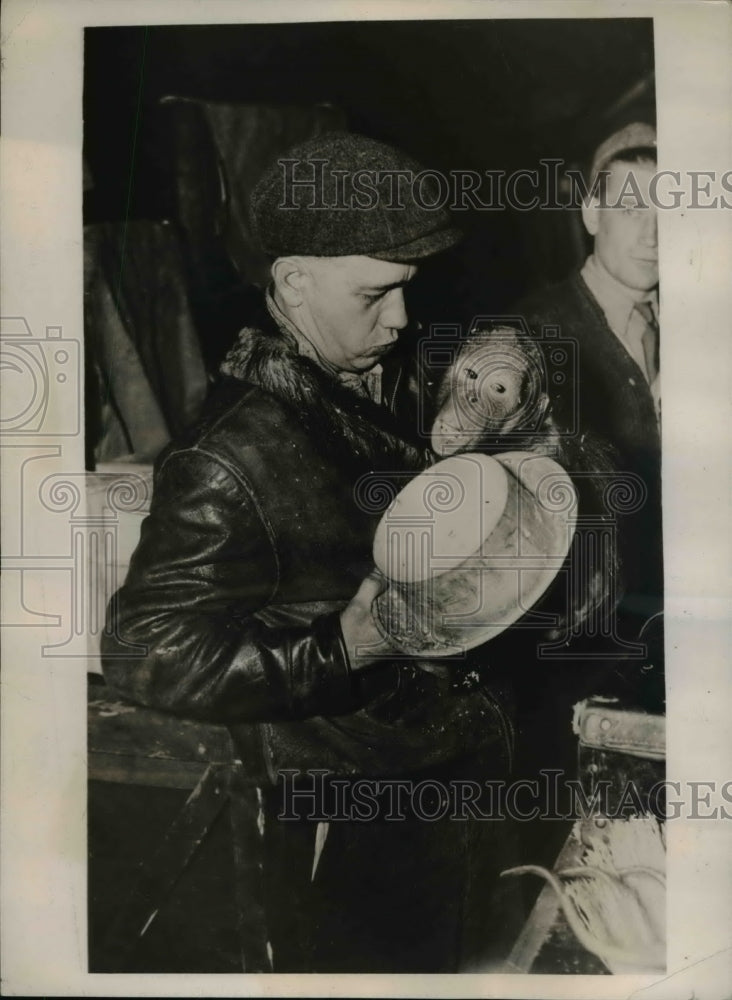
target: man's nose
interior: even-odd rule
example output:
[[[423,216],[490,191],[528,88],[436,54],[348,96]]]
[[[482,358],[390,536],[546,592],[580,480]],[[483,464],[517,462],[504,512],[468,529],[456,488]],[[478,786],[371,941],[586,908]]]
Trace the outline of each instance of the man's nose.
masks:
[[[396,288],[391,290],[388,294],[380,317],[382,326],[388,329],[392,329],[401,330],[407,326],[408,320],[403,292],[401,288]]]

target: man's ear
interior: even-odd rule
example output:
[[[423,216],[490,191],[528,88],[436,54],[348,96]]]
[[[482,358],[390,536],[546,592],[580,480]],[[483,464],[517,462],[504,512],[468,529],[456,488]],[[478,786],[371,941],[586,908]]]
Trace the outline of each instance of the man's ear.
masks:
[[[583,222],[586,229],[589,234],[594,237],[598,231],[599,225],[599,201],[593,198],[589,203],[583,201],[581,209]]]
[[[287,306],[294,308],[302,304],[303,298],[303,282],[306,276],[306,271],[300,258],[293,256],[276,258],[271,269],[273,282],[278,295]]]

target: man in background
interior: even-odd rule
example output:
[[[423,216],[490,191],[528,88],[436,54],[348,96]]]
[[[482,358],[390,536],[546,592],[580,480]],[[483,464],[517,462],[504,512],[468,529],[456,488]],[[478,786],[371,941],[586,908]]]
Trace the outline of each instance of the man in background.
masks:
[[[593,240],[592,251],[581,268],[559,284],[531,295],[515,308],[537,333],[544,326],[558,326],[561,338],[575,341],[577,363],[575,375],[555,391],[554,407],[575,410],[577,434],[590,432],[614,447],[618,489],[608,494],[609,514],[616,518],[618,550],[621,564],[615,640],[608,645],[603,639],[605,656],[614,651],[621,658],[640,658],[636,644],[660,629],[651,627],[662,607],[661,463],[657,212],[649,191],[656,168],[656,131],[651,125],[635,122],[610,135],[595,151],[589,171],[589,195],[582,207],[583,224]],[[651,694],[654,700],[663,699],[661,670],[655,670],[660,684]]]
[[[583,223],[592,240],[592,249],[582,266],[556,285],[530,294],[511,311],[522,316],[549,351],[553,340],[541,337],[542,327],[558,328],[559,339],[573,341],[576,364],[564,382],[550,386],[552,408],[562,426],[574,428],[580,442],[587,433],[612,450],[613,473],[604,495],[605,519],[595,525],[579,526],[587,541],[587,552],[602,560],[602,539],[607,540],[606,528],[614,528],[618,571],[608,577],[616,595],[602,614],[566,636],[565,655],[555,647],[552,659],[543,659],[540,649],[525,658],[520,675],[517,715],[519,734],[517,772],[533,779],[541,768],[555,768],[575,778],[577,765],[577,743],[572,731],[573,708],[579,701],[598,695],[619,699],[619,704],[659,713],[665,704],[663,633],[663,590],[658,282],[657,213],[648,189],[656,170],[656,132],[652,126],[637,121],[611,134],[595,151],[586,177],[589,195],[582,207]],[[547,844],[547,824],[527,824],[521,833],[526,854],[551,865],[560,844]]]

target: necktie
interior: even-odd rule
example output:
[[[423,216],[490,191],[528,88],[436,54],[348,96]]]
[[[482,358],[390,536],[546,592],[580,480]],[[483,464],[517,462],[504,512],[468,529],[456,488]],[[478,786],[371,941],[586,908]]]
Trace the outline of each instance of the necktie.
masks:
[[[646,301],[636,302],[634,307],[644,321],[645,325],[641,340],[643,348],[649,385],[653,384],[659,373],[659,326],[650,303]]]

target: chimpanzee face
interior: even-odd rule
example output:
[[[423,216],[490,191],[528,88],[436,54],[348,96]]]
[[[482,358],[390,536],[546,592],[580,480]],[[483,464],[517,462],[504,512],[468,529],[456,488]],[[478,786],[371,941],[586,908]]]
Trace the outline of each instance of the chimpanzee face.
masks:
[[[477,448],[485,437],[503,433],[520,425],[523,418],[529,415],[541,384],[541,373],[536,370],[536,362],[524,351],[514,331],[497,329],[488,334],[478,334],[468,339],[444,379],[438,402],[440,408],[432,429],[431,439],[433,449],[442,456]]]

